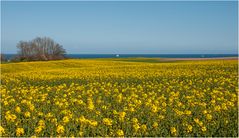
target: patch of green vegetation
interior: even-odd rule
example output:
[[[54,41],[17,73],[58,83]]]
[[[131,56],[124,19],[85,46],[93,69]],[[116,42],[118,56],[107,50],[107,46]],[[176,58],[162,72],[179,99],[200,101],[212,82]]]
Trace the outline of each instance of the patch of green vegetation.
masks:
[[[133,62],[139,62],[154,63],[177,63],[182,61],[170,60],[165,60],[158,58],[119,58],[121,59],[117,59],[113,61],[118,61]]]

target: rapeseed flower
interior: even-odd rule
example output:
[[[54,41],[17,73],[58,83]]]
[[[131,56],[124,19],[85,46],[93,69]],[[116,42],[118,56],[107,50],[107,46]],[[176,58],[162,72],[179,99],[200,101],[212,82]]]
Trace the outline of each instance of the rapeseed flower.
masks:
[[[171,134],[175,136],[177,132],[177,129],[175,127],[171,127],[170,130]]]
[[[60,125],[58,125],[56,131],[58,134],[64,133],[65,129],[64,130],[64,126]]]
[[[103,118],[103,124],[110,126],[111,126],[113,121],[109,118]]]
[[[31,113],[27,111],[27,112],[24,113],[24,115],[27,119],[28,118],[31,116]]]
[[[124,136],[124,134],[123,130],[119,129],[120,130],[117,130],[116,134],[117,132],[117,136]]]
[[[16,136],[18,136],[18,137],[23,135],[24,133],[24,129],[22,128],[17,128],[16,131]]]

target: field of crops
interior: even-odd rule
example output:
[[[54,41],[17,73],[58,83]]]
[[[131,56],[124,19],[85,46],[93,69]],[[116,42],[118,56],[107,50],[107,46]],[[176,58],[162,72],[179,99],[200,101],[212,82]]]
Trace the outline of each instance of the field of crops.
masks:
[[[122,60],[110,59],[73,59],[69,60],[42,62],[33,62],[1,64],[1,123],[0,130],[1,136],[73,136],[77,137],[82,136],[107,136],[111,137],[134,136],[238,136],[238,65],[237,60],[217,60],[199,61],[163,62],[147,62],[147,59],[136,62],[137,59],[127,61],[127,59]]]

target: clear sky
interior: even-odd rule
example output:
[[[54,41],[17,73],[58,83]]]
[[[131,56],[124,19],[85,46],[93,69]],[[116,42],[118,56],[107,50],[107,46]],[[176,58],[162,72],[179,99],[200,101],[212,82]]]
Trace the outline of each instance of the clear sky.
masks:
[[[47,36],[52,38],[66,49],[67,53],[78,54],[233,54],[237,53],[238,45],[237,47],[238,32],[237,1],[225,2],[227,1],[211,2],[206,1],[200,2],[194,2],[190,1],[180,2],[170,1],[172,2],[157,1],[145,2],[147,1],[135,2],[130,1],[118,2],[82,2],[78,1],[72,2],[51,2],[43,1],[33,2],[30,1],[26,2],[1,2],[1,49],[3,53],[17,53],[16,44],[21,40],[30,40],[38,36]]]

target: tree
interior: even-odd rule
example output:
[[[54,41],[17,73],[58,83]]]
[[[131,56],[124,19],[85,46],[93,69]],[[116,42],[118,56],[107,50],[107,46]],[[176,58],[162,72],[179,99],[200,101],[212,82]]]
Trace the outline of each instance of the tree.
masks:
[[[24,60],[30,61],[35,60],[51,60],[62,59],[66,58],[63,56],[67,53],[66,52],[62,45],[58,44],[59,43],[54,42],[54,40],[48,37],[37,37],[31,41],[21,41],[17,44],[17,48],[19,49],[18,53],[18,57],[21,61]]]
[[[2,62],[6,61],[5,56],[2,54],[0,54],[0,58],[1,62]]]

